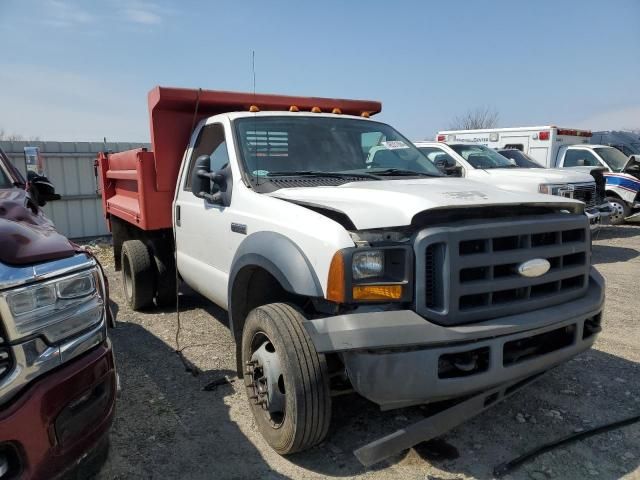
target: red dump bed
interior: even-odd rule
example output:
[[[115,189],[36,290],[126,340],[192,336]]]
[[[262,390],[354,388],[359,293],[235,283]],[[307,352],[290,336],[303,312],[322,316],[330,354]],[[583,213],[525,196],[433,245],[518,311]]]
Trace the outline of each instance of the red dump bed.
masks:
[[[364,112],[372,115],[381,111],[380,102],[308,97],[304,97],[161,87],[157,86],[148,93],[148,101],[153,152],[148,152],[142,149],[110,154],[101,153],[98,158],[98,172],[104,212],[107,218],[114,215],[144,230],[171,228],[172,224],[171,208],[177,177],[184,152],[188,145],[197,105],[196,123],[203,118],[226,112],[247,111],[254,105],[262,111],[285,111],[294,105],[301,111],[310,111],[315,106],[328,113],[337,107],[343,114],[360,115]]]

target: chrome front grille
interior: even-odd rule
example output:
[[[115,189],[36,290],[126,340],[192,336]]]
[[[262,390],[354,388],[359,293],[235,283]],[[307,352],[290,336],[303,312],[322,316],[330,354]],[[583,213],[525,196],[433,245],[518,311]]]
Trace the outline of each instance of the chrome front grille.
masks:
[[[587,289],[590,264],[589,231],[588,220],[584,215],[566,215],[531,216],[522,220],[498,222],[490,221],[455,227],[438,227],[421,231],[415,240],[416,271],[424,273],[416,275],[416,309],[418,313],[435,322],[449,325],[469,323],[524,312],[557,304],[582,296]],[[546,259],[550,264],[550,270],[541,276],[532,278],[518,274],[518,265],[533,259]]]
[[[588,183],[579,183],[569,184],[569,189],[564,191],[562,195],[563,196],[584,202],[587,208],[591,208],[599,204],[597,201],[596,182],[590,182]]]

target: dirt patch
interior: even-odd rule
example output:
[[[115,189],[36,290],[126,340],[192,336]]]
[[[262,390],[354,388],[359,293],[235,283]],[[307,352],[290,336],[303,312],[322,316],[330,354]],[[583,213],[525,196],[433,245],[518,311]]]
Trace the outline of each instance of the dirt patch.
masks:
[[[141,313],[129,311],[122,299],[120,276],[113,271],[113,262],[105,262],[118,315],[118,328],[111,332],[123,389],[117,408],[117,415],[111,435],[112,451],[99,479],[159,478],[220,479],[320,478],[325,477],[384,479],[442,479],[491,478],[493,467],[553,438],[640,413],[640,242],[640,225],[604,228],[594,238],[593,261],[607,280],[607,299],[604,329],[594,348],[561,366],[497,406],[445,435],[438,443],[416,447],[369,470],[361,466],[350,452],[367,442],[424,417],[424,409],[414,408],[382,413],[372,404],[356,396],[337,397],[328,441],[313,450],[284,458],[273,452],[257,433],[241,382],[234,380],[234,348],[224,311],[193,292],[186,291],[181,298],[182,309],[179,342],[186,360],[196,368],[197,376],[187,371],[176,351],[176,315],[170,310]],[[509,479],[586,478],[640,478],[640,423],[549,452],[514,472]],[[206,392],[203,387],[226,376],[231,379]],[[110,252],[101,247],[100,257],[109,258]]]

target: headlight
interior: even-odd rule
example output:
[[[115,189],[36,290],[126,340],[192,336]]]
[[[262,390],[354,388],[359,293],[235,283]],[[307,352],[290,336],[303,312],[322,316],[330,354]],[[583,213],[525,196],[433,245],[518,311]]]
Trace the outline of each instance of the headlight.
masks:
[[[353,278],[357,280],[375,277],[382,277],[384,270],[384,251],[380,250],[370,250],[356,253],[355,252],[352,258],[352,270]]]
[[[337,251],[330,264],[327,286],[326,298],[334,303],[391,302],[406,302],[411,300],[413,293],[412,289],[413,277],[413,249],[407,245],[388,245],[388,246],[368,248],[361,247],[347,248]]]
[[[568,184],[539,184],[539,192],[545,194],[557,195],[564,196],[568,196],[566,195],[570,190]]]
[[[13,339],[32,334],[56,325],[55,332],[49,337],[52,341],[60,335],[69,335],[75,331],[83,329],[100,320],[103,307],[103,300],[96,288],[99,274],[97,268],[82,272],[8,291],[0,294],[0,312]]]
[[[89,274],[79,276],[59,281],[56,286],[58,298],[65,299],[76,298],[89,295],[95,291],[95,287],[93,275]]]

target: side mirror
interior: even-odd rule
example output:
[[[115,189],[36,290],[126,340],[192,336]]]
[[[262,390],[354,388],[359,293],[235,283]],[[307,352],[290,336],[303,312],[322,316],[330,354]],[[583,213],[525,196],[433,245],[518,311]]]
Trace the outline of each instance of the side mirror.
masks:
[[[459,177],[462,176],[462,168],[456,164],[454,160],[450,158],[446,158],[444,159],[439,159],[434,162],[435,166],[440,170],[447,176],[455,176]]]
[[[219,172],[210,172],[210,155],[202,155],[197,158],[192,172],[191,181],[191,186],[192,192],[196,197],[204,199],[213,204],[225,205],[224,197],[220,191],[222,186],[226,191],[226,178]],[[212,184],[216,190],[212,191]]]
[[[27,174],[27,178],[29,186],[29,193],[34,203],[41,207],[45,205],[47,202],[61,199],[60,195],[55,193],[55,188],[48,178],[30,170]]]
[[[446,174],[449,176],[460,177],[462,177],[462,167],[456,165],[446,170]]]
[[[197,158],[192,172],[191,181],[191,190],[194,195],[199,198],[205,198],[205,195],[211,194],[210,169],[210,159],[209,155],[202,155]]]

